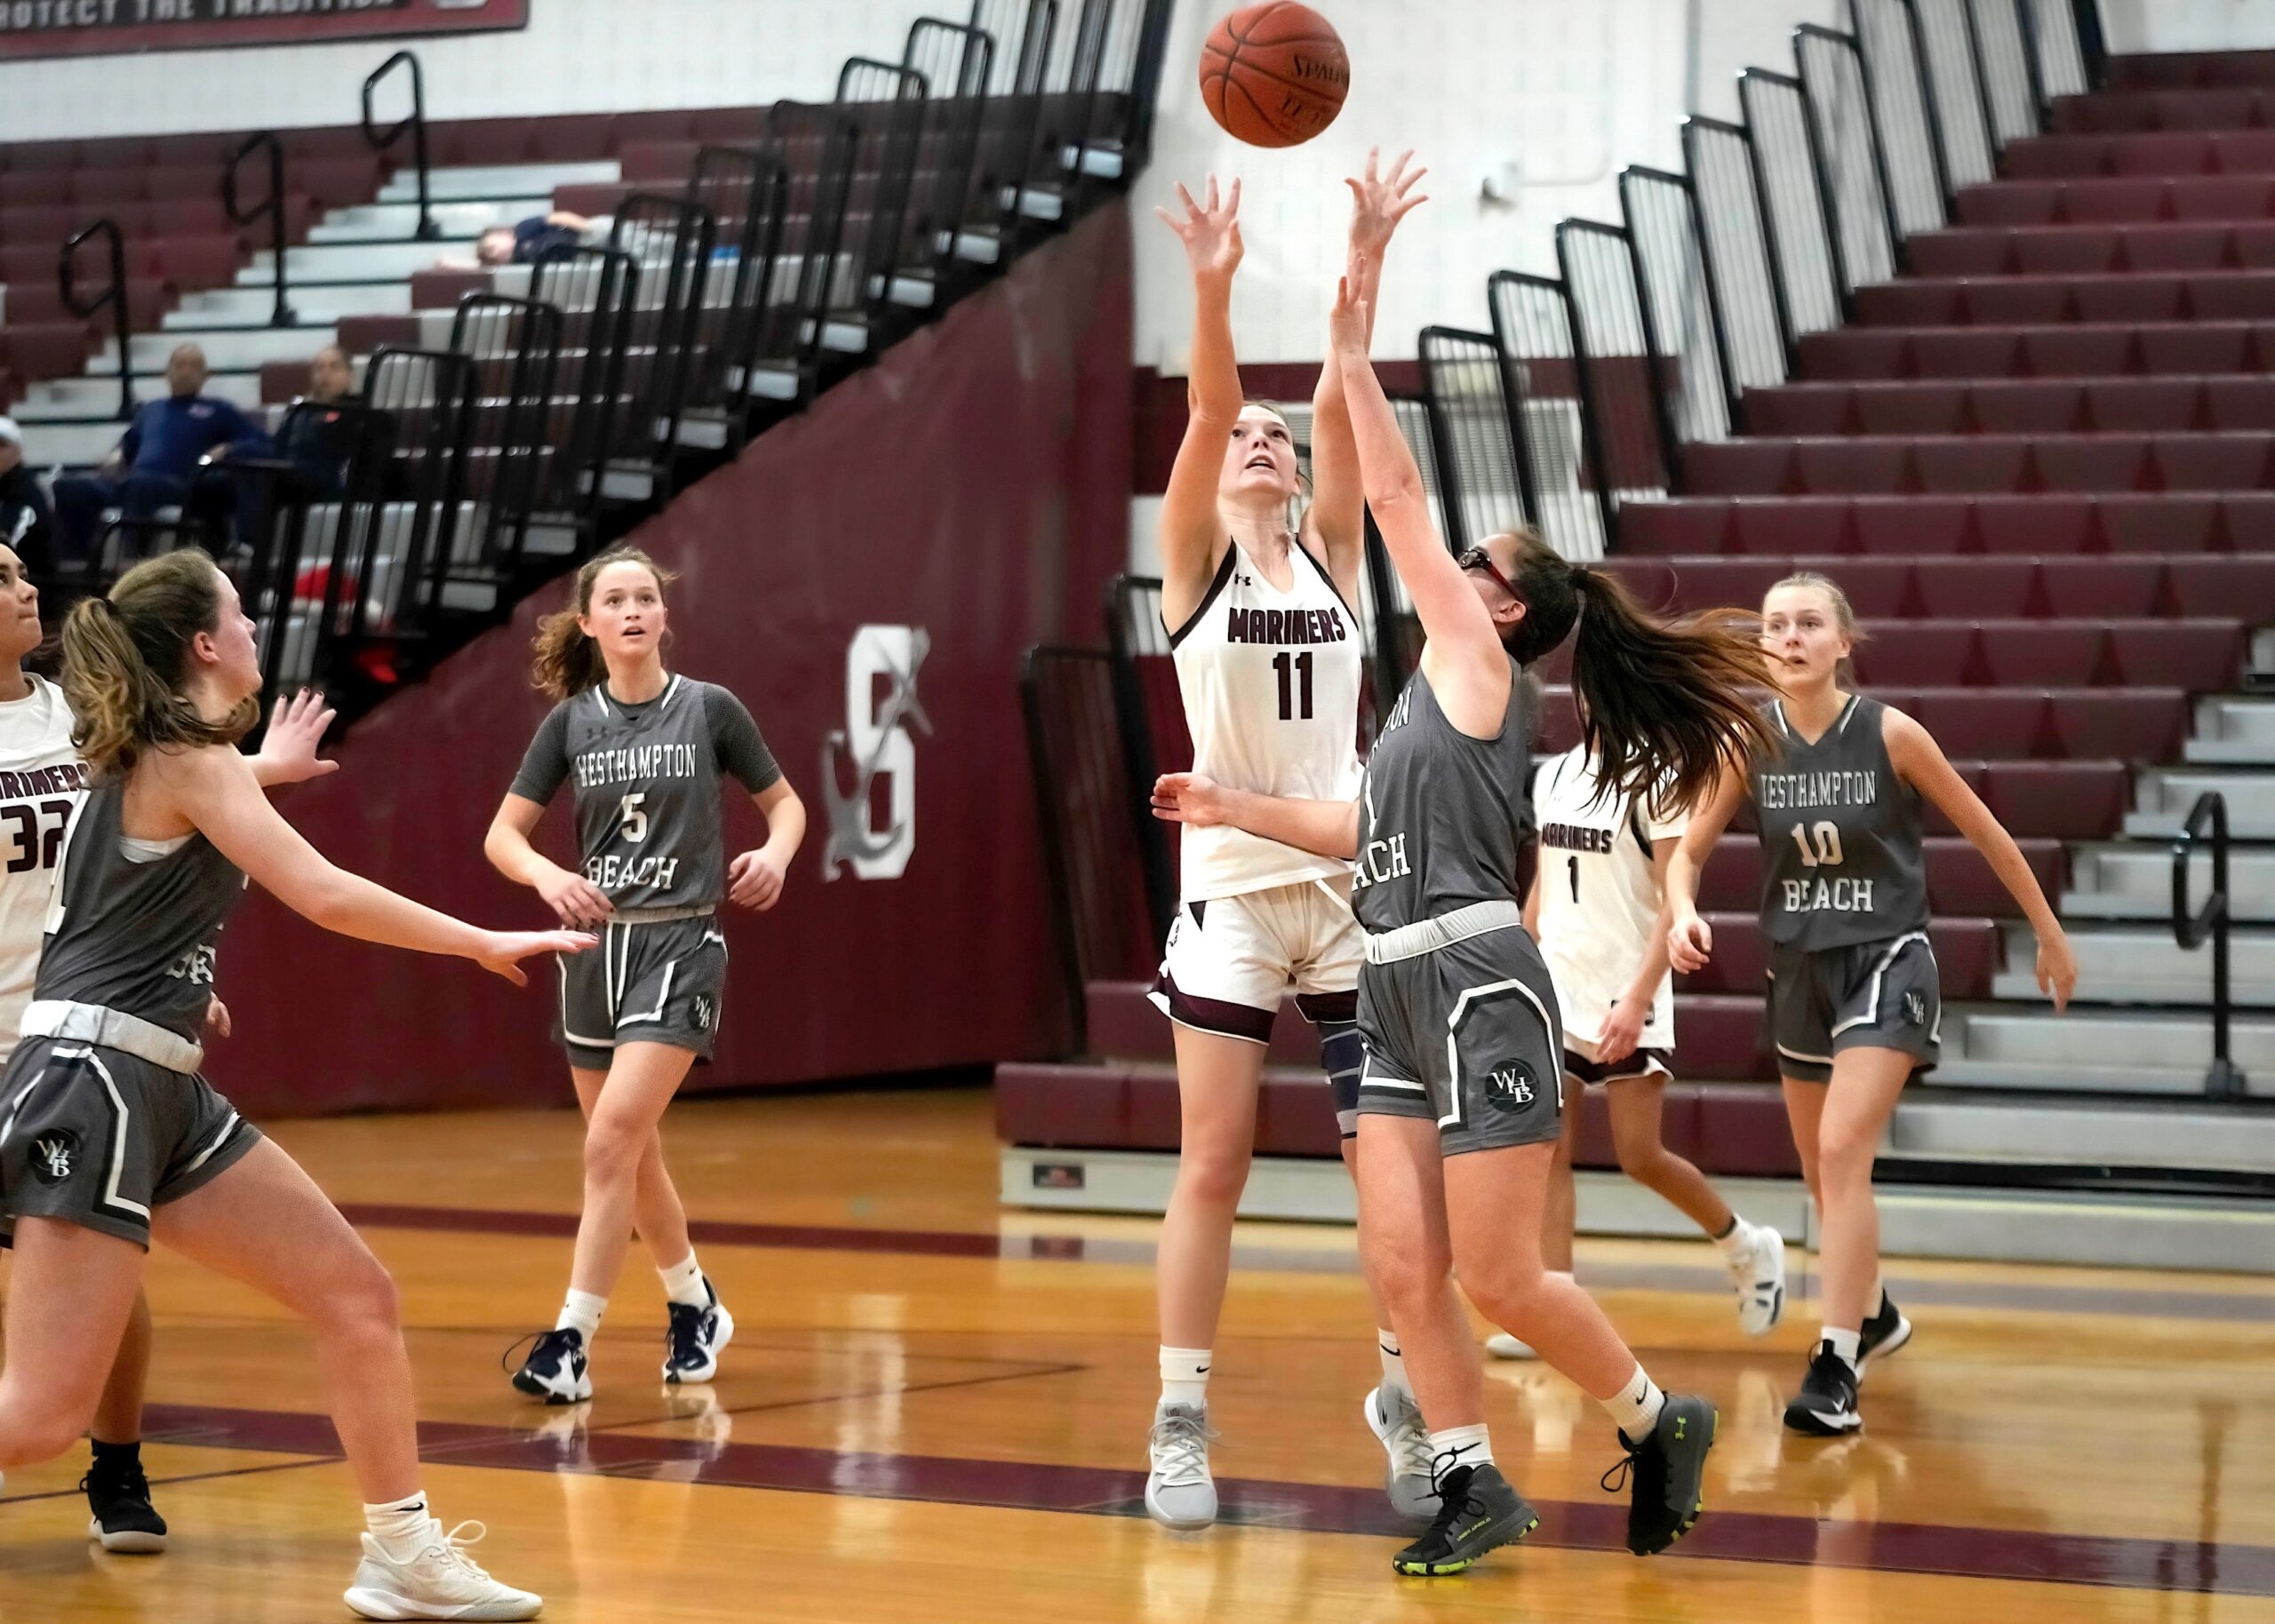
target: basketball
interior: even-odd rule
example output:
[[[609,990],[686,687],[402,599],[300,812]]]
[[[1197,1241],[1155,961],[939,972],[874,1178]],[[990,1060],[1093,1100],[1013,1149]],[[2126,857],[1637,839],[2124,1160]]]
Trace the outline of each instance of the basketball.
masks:
[[[1292,0],[1271,0],[1232,12],[1219,20],[1202,48],[1199,80],[1207,109],[1225,131],[1244,143],[1263,147],[1284,147],[1306,142],[1328,128],[1340,111],[1349,87],[1349,60],[1340,36],[1320,13]]]

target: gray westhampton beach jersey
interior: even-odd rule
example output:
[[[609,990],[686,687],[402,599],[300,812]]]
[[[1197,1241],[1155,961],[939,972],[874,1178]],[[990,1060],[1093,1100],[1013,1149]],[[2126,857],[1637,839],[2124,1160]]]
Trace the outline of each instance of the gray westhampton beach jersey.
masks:
[[[95,786],[68,831],[35,991],[36,999],[101,1006],[151,1022],[196,1043],[201,1036],[213,990],[216,938],[245,888],[245,876],[198,832],[178,842],[122,844],[122,816],[127,778],[122,774]]]
[[[1750,775],[1763,857],[1762,927],[1774,942],[1808,951],[1884,941],[1923,929],[1928,920],[1920,804],[1917,792],[1900,780],[1888,756],[1882,728],[1886,707],[1877,700],[1853,695],[1833,724],[1812,744],[1791,728],[1779,701],[1764,707],[1780,752],[1756,760]]]
[[[510,791],[543,806],[572,775],[583,874],[620,910],[714,906],[724,896],[725,865],[720,803],[722,774],[732,776],[754,795],[771,786],[782,775],[748,711],[724,688],[674,675],[656,698],[629,706],[610,697],[604,682],[561,702],[539,726]]]
[[[1514,684],[1514,663],[1511,697],[1500,732],[1489,741],[1464,736],[1445,716],[1424,673],[1417,668],[1391,709],[1365,768],[1353,902],[1359,920],[1371,933],[1381,933],[1478,903],[1517,899],[1520,826],[1527,816],[1529,740]]]

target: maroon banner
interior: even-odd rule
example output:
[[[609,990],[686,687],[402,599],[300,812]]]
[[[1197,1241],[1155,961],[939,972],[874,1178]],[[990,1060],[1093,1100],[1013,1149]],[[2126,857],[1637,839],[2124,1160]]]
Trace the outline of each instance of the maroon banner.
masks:
[[[528,25],[531,0],[0,0],[0,59],[24,59],[323,42],[350,38],[519,29]]]
[[[1128,219],[1120,206],[1103,211],[754,442],[737,463],[690,488],[635,536],[678,579],[668,590],[671,670],[722,684],[746,701],[810,813],[809,834],[774,911],[722,910],[730,964],[715,1064],[694,1074],[691,1089],[793,1082],[1040,1056],[1067,1041],[1017,680],[1022,653],[1037,641],[1098,641],[1105,585],[1126,561],[1130,483],[1131,291]],[[217,989],[234,1012],[235,1037],[209,1047],[209,1072],[240,1107],[259,1114],[568,1102],[566,1063],[548,1036],[559,1004],[555,966],[537,961],[523,991],[463,962],[386,950],[330,935],[256,892],[222,938]],[[334,862],[486,926],[536,927],[552,923],[534,892],[502,881],[482,856],[483,833],[547,705],[528,683],[534,619],[565,601],[566,583],[539,592],[512,617],[355,726],[339,748],[340,773],[284,792],[284,814]],[[575,864],[565,789],[539,836],[555,859]],[[730,851],[757,844],[760,821],[747,805],[726,808]]]

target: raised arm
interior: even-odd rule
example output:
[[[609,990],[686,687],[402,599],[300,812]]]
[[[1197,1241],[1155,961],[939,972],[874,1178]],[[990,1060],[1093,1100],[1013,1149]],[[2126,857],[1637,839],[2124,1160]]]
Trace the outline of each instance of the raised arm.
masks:
[[[1183,185],[1177,187],[1185,218],[1157,209],[1185,245],[1195,287],[1195,314],[1189,365],[1188,423],[1169,479],[1161,514],[1160,543],[1163,573],[1163,615],[1171,625],[1182,625],[1198,607],[1219,559],[1218,545],[1229,545],[1217,506],[1217,488],[1229,440],[1237,427],[1243,401],[1231,330],[1231,297],[1233,277],[1244,252],[1237,219],[1241,184],[1236,179],[1220,203],[1217,179],[1209,177],[1204,203],[1197,203]]]
[[[1712,951],[1711,929],[1696,912],[1696,902],[1700,872],[1745,793],[1744,777],[1738,765],[1727,764],[1710,800],[1692,814],[1688,826],[1665,869],[1663,883],[1664,899],[1662,916],[1672,968],[1683,973],[1694,972],[1708,963]]]
[[[263,793],[248,759],[233,749],[213,747],[156,760],[156,783],[171,809],[192,824],[229,861],[290,908],[328,931],[377,943],[474,960],[519,985],[527,983],[517,961],[538,953],[582,951],[595,944],[593,937],[569,932],[512,933],[483,930],[414,902],[330,863],[275,810]]]
[[[1412,600],[1427,640],[1423,657],[1433,689],[1449,720],[1463,733],[1483,738],[1498,733],[1513,693],[1509,662],[1492,617],[1434,528],[1419,471],[1369,358],[1366,312],[1358,297],[1368,273],[1356,255],[1351,270],[1340,281],[1330,327],[1350,410],[1362,490],[1393,565]]]
[[[1364,502],[1340,356],[1331,344],[1315,390],[1311,440],[1313,490],[1309,513],[1337,586],[1350,599],[1357,590],[1363,553]],[[1384,258],[1397,224],[1428,198],[1408,195],[1427,171],[1418,167],[1408,171],[1412,152],[1402,153],[1385,176],[1378,173],[1378,151],[1370,149],[1362,177],[1345,179],[1354,195],[1348,248],[1362,268],[1358,296],[1366,316],[1366,337],[1371,341]]]
[[[1153,794],[1153,814],[1161,820],[1200,827],[1225,824],[1320,856],[1347,860],[1356,857],[1358,840],[1358,801],[1329,801],[1277,797],[1226,787],[1199,773],[1173,773],[1158,777]]]
[[[2035,973],[2039,987],[2051,998],[2057,1011],[2066,1007],[2079,975],[2075,954],[2031,866],[2008,832],[1956,771],[1933,737],[1917,720],[1892,708],[1884,712],[1883,737],[1889,760],[1899,776],[1938,808],[1985,859],[2031,922],[2037,939]]]
[[[335,717],[335,711],[324,703],[323,697],[303,688],[274,708],[260,752],[250,758],[256,780],[265,789],[273,789],[337,772],[339,763],[321,758],[316,752],[323,735]]]

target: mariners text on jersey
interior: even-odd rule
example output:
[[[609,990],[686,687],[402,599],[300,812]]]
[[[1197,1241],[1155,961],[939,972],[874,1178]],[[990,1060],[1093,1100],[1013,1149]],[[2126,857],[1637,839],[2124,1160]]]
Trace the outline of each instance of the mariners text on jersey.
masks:
[[[1339,609],[1288,609],[1234,607],[1227,609],[1226,635],[1227,642],[1297,646],[1345,641],[1350,633]]]
[[[14,800],[37,796],[83,792],[92,787],[91,773],[84,763],[74,761],[24,771],[0,770],[0,799]]]
[[[677,743],[651,745],[601,749],[581,752],[575,757],[574,765],[579,787],[587,788],[633,780],[661,778],[692,778],[698,773],[698,758],[693,747]]]
[[[1760,771],[1757,783],[1758,805],[1768,809],[1875,805],[1879,797],[1878,774],[1872,770],[1828,770],[1783,772]]]

